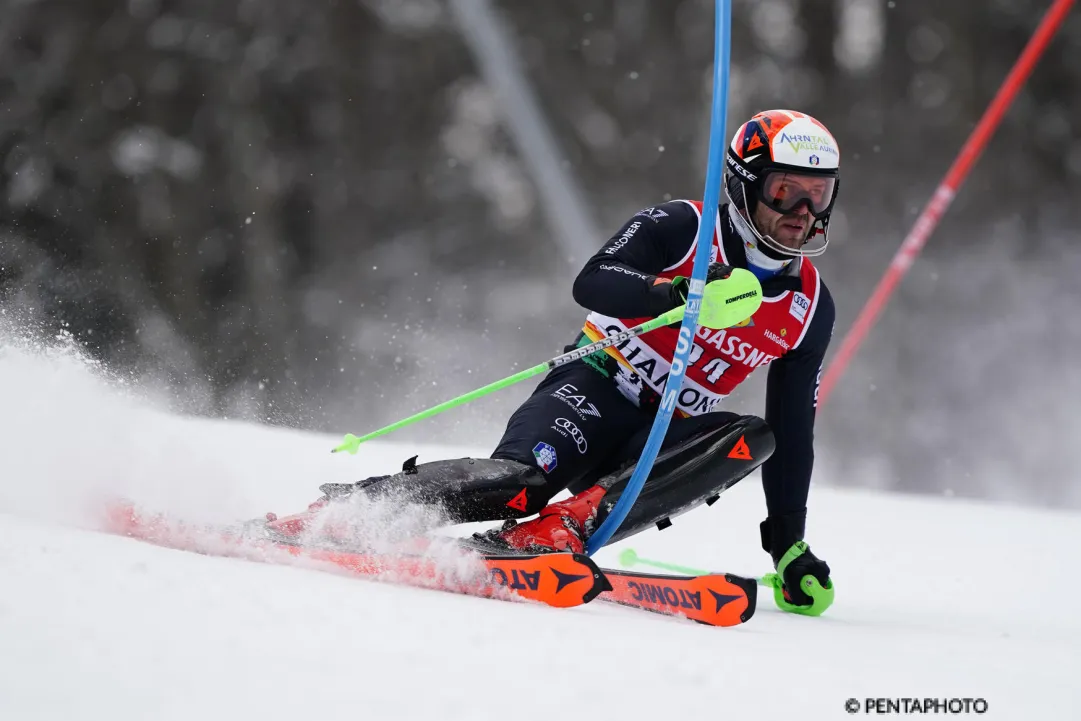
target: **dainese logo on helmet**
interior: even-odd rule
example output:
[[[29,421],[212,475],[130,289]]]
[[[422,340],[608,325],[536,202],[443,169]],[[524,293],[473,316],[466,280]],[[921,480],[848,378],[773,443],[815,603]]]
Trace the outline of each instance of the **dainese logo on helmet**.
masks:
[[[754,182],[757,180],[757,176],[744,168],[743,166],[736,162],[729,156],[727,159],[727,165],[733,170],[750,182]]]

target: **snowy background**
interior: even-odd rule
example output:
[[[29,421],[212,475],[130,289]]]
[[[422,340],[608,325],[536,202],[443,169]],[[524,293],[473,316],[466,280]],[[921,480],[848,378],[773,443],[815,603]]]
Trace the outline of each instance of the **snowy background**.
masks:
[[[751,622],[735,628],[715,628],[600,603],[565,610],[514,604],[169,550],[91,531],[101,523],[96,504],[118,494],[198,520],[232,520],[303,508],[320,480],[377,472],[417,450],[417,445],[374,444],[356,457],[327,454],[338,437],[171,416],[131,388],[102,381],[93,368],[72,355],[6,347],[0,354],[0,393],[10,405],[0,424],[6,444],[0,471],[0,718],[21,721],[159,721],[277,719],[501,719],[707,717],[773,718],[797,711],[803,719],[843,719],[848,697],[983,698],[988,719],[1066,719],[1081,712],[1076,673],[1081,661],[1081,623],[1070,602],[1081,590],[1070,553],[1081,531],[1081,513],[1017,509],[958,499],[928,500],[869,491],[816,488],[809,537],[834,570],[838,601],[818,620],[780,613],[765,593]],[[763,502],[756,474],[729,490],[716,505],[686,513],[664,532],[649,531],[595,555],[600,564],[617,565],[618,551],[630,546],[646,557],[753,576],[770,570],[756,540]],[[474,448],[421,446],[422,459],[470,453]]]
[[[418,452],[421,461],[490,453],[508,415],[535,385],[526,382],[341,457],[327,453],[344,432],[364,432],[558,354],[575,336],[585,313],[569,297],[577,268],[633,212],[667,198],[701,197],[708,140],[713,3],[706,0],[318,0],[17,0],[0,5],[0,649],[0,720],[445,719],[675,716],[844,718],[848,697],[984,697],[994,719],[1080,718],[1081,624],[1070,602],[1081,592],[1071,551],[1081,532],[1081,476],[1076,463],[1081,252],[1073,212],[1081,195],[1081,16],[1074,9],[819,418],[808,539],[834,570],[838,602],[819,620],[780,614],[765,594],[750,624],[719,630],[597,603],[561,612],[170,551],[99,533],[101,502],[120,495],[195,521],[229,521],[303,509],[321,484],[387,473]],[[840,140],[843,178],[830,251],[818,262],[838,304],[837,345],[1048,6],[1046,0],[735,0],[729,133],[757,109],[792,106],[821,118]],[[755,474],[715,503],[597,555],[611,566],[623,546],[662,560],[753,576],[770,570],[757,538],[765,503]],[[735,411],[761,413],[763,376],[731,398]]]
[[[635,211],[670,197],[701,197],[708,140],[713,0],[581,0],[536,3],[501,0],[124,0],[24,0],[2,4],[0,52],[0,303],[50,333],[66,329],[91,356],[169,390],[175,409],[332,433],[368,430],[555,355],[574,338],[585,313],[570,297],[571,281],[585,259]],[[1081,489],[1070,447],[1079,430],[1072,402],[1081,396],[1074,355],[1081,342],[1076,316],[1081,253],[1073,210],[1081,193],[1081,16],[1073,11],[819,419],[819,453],[836,467],[830,483],[1081,507]],[[735,0],[728,132],[760,108],[795,107],[821,118],[838,138],[842,155],[841,194],[822,268],[838,305],[837,345],[1049,5],[1048,0]],[[402,441],[439,437],[489,447],[529,388],[524,384],[397,436]],[[732,402],[741,412],[761,412],[762,378],[753,378]]]

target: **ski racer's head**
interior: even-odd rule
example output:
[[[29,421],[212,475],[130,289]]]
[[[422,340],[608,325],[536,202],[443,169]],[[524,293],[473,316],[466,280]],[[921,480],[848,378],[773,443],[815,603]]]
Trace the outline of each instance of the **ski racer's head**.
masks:
[[[755,115],[737,130],[727,151],[725,178],[725,194],[731,206],[730,218],[748,250],[761,253],[773,260],[789,260],[797,256],[818,256],[827,248],[829,218],[835,202],[839,183],[839,147],[833,136],[823,124],[807,114],[788,110],[767,110]]]

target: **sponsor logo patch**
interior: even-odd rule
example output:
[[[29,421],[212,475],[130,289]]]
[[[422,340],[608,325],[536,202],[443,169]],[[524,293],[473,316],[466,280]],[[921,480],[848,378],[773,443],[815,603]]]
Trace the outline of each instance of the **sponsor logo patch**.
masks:
[[[660,209],[653,207],[640,210],[636,213],[635,218],[640,216],[648,218],[654,222],[659,222],[660,219],[669,216],[666,212]]]
[[[634,235],[641,226],[641,222],[635,221],[607,248],[603,251],[607,254],[612,255],[619,251]]]
[[[511,508],[523,512],[528,508],[527,489],[523,488],[513,499],[505,505]]]
[[[730,451],[726,457],[739,460],[753,460],[749,447],[745,440],[745,436],[741,436],[734,447]]]
[[[681,608],[698,610],[702,608],[700,591],[690,591],[683,589],[677,589],[665,584],[653,584],[644,582],[630,581],[628,587],[634,600],[651,602],[660,605],[665,605],[675,608]]]
[[[781,135],[774,140],[774,144],[788,144],[793,152],[807,151],[832,155],[838,155],[831,138],[820,134],[806,134],[796,133],[791,135],[782,131]]]
[[[578,450],[580,454],[585,454],[588,449],[588,443],[584,435],[575,423],[565,418],[557,418],[551,428],[565,437],[569,437],[575,441]]]
[[[758,295],[758,291],[752,290],[736,296],[726,299],[725,303],[730,304],[744,299],[756,297]]]
[[[767,329],[764,332],[764,336],[771,341],[785,349],[786,351],[790,349],[789,344],[780,336]],[[782,330],[782,336],[786,331]]]
[[[757,176],[749,171],[740,163],[736,161],[730,156],[726,156],[727,165],[733,170],[750,182],[754,182],[757,180]]]
[[[803,324],[810,306],[810,300],[804,293],[796,292],[793,297],[789,312],[794,317]]]
[[[601,264],[599,269],[603,270],[615,272],[639,278],[644,280],[648,279],[646,275],[634,271],[630,269],[619,266],[603,264]]]
[[[587,401],[585,395],[579,393],[577,387],[571,384],[565,384],[550,395],[559,399],[574,409],[580,419],[585,420],[587,416],[591,416],[600,418],[601,414],[594,404]]]
[[[538,466],[546,473],[551,473],[558,465],[557,455],[555,449],[550,445],[544,442],[539,442],[532,450]]]

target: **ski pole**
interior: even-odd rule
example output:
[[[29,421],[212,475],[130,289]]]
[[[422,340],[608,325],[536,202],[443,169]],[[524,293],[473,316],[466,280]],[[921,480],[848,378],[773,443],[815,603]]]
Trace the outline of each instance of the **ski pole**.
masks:
[[[700,305],[710,262],[720,197],[720,185],[724,167],[725,131],[730,70],[731,24],[731,0],[715,0],[715,29],[712,100],[706,178],[686,308],[662,397],[643,449],[630,479],[614,506],[588,539],[585,549],[586,554],[592,556],[612,538],[631,510],[652,470],[673,416],[688,369],[691,364],[690,356],[698,326]]]
[[[682,305],[652,320],[556,357],[415,414],[392,424],[359,437],[353,434],[347,434],[342,443],[330,452],[334,453],[343,451],[355,455],[361,443],[375,438],[428,418],[567,363],[584,357],[665,325],[671,324],[680,320],[683,309]]]
[[[886,305],[890,296],[914,262],[990,139],[1010,106],[1071,9],[1075,0],[1055,0],[1012,68],[933,195],[898,249],[885,272],[844,338],[833,360],[823,375],[818,394],[818,409],[822,408]]]
[[[685,311],[685,305],[681,305],[656,318],[588,345],[576,349],[418,413],[362,436],[347,433],[342,443],[333,449],[331,453],[344,452],[355,454],[362,443],[438,414],[562,365],[582,358],[658,328],[680,322]],[[761,303],[761,289],[757,278],[747,270],[737,268],[724,280],[726,292],[723,302],[718,298],[716,305],[705,305],[701,311],[710,327],[721,328],[730,327],[753,315]]]
[[[627,567],[632,567],[639,564],[686,575],[693,576],[712,575],[710,571],[640,557],[633,549],[627,548],[620,553],[618,562]],[[777,573],[768,573],[763,576],[753,578],[759,585],[772,588],[777,587],[782,581]]]

